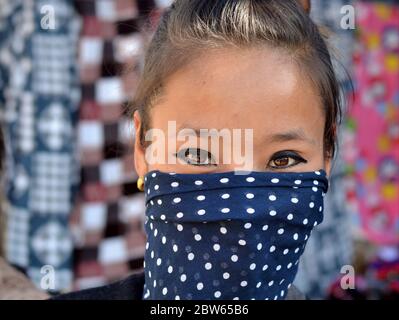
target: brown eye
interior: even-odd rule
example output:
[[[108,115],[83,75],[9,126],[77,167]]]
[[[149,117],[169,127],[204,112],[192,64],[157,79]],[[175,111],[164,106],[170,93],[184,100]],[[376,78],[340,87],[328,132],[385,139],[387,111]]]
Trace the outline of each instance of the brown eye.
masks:
[[[178,157],[188,164],[192,165],[201,166],[205,166],[216,165],[216,164],[212,155],[210,152],[201,149],[195,148],[187,148],[189,149],[184,149],[179,151],[176,155]]]
[[[284,152],[280,152],[274,155],[268,164],[268,167],[274,169],[282,169],[291,167],[296,165],[300,163],[306,163],[307,161],[301,157],[295,152],[290,151],[286,151]]]
[[[283,167],[289,165],[289,162],[290,158],[286,157],[282,158],[281,158],[273,160],[275,166],[279,167]]]

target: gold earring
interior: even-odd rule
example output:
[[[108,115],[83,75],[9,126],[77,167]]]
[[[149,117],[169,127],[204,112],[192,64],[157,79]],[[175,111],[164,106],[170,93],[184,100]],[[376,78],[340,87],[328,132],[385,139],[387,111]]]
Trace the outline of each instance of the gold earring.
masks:
[[[144,181],[143,177],[139,177],[137,181],[137,187],[140,191],[144,191]]]

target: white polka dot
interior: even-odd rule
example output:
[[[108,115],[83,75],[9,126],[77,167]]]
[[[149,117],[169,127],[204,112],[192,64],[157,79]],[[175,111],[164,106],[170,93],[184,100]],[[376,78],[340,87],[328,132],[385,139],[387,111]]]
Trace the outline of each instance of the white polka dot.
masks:
[[[177,197],[173,199],[173,202],[176,203],[180,203],[181,202],[181,198]]]
[[[290,263],[287,265],[287,269],[290,269],[292,267],[292,263]]]
[[[241,238],[238,242],[241,246],[245,246],[246,245],[246,241],[242,239]]]
[[[276,248],[274,245],[272,245],[269,250],[270,252],[274,252]]]
[[[247,193],[246,196],[247,199],[253,199],[254,198],[254,194],[250,193]]]
[[[165,295],[167,294],[168,290],[165,286],[162,291],[162,294]]]
[[[268,225],[264,225],[262,228],[263,232],[264,231],[268,230]]]
[[[156,237],[158,233],[158,230],[156,228],[154,231],[154,236]]]
[[[154,190],[158,190],[159,189],[159,185],[155,185],[154,188]]]
[[[178,214],[177,212],[177,216],[176,214],[177,218],[179,218],[179,219],[183,217],[185,215],[181,212],[179,212]]]
[[[226,234],[227,233],[227,229],[225,227],[221,227],[220,230],[220,231],[222,234]]]
[[[166,220],[166,217],[163,213],[160,217],[161,220]]]
[[[271,210],[269,213],[270,216],[276,216],[277,212],[275,210]]]
[[[179,183],[177,182],[172,182],[171,185],[173,187],[178,187],[179,185]]]
[[[169,266],[168,269],[168,273],[172,273],[173,271],[173,266]]]
[[[176,175],[176,172],[170,172],[169,175],[174,176],[172,175]]]
[[[148,249],[149,247],[149,242],[146,242],[146,244],[145,248]]]
[[[194,238],[196,241],[200,241],[202,238],[200,234],[196,234],[194,237]]]
[[[247,281],[243,280],[245,281],[241,281],[240,286],[242,287],[246,287],[248,285]]]
[[[154,203],[152,199],[150,202],[151,205],[154,205]]]
[[[185,282],[187,278],[188,277],[184,274],[182,274],[180,278],[181,282]]]
[[[298,253],[300,249],[298,248],[296,248],[294,252],[297,253]]]
[[[219,180],[221,181],[219,182],[224,183],[226,183],[230,180],[227,178],[223,178]]]
[[[165,244],[166,242],[166,238],[164,235],[162,238],[162,243]]]
[[[197,289],[200,290],[202,290],[204,286],[202,282],[199,282],[197,285]]]
[[[177,224],[177,229],[178,231],[182,231],[183,230],[183,226],[181,224]]]
[[[249,270],[255,270],[256,266],[256,264],[254,263],[252,263],[249,268],[251,269]]]
[[[262,284],[262,282],[258,282],[256,285],[256,288],[260,288],[260,287]]]
[[[293,236],[294,241],[295,240],[298,240],[298,236],[299,238],[298,233],[295,233]]]
[[[203,215],[207,212],[203,209],[201,209],[197,211],[197,214],[199,215]]]
[[[187,257],[189,259],[187,260],[191,260],[190,261],[194,259],[195,255],[193,253],[189,253]]]
[[[289,250],[290,249],[285,249],[283,252],[284,255],[288,254]]]
[[[172,248],[174,252],[177,252],[178,251],[178,247],[175,243]]]
[[[298,198],[293,197],[292,199],[291,197],[291,202],[296,204],[297,203],[299,202]]]
[[[269,199],[270,201],[274,201],[278,198],[274,195],[269,195]]]
[[[205,264],[205,269],[207,270],[211,270],[212,268],[212,264],[208,262],[208,263]]]
[[[152,176],[153,178],[156,177],[156,173],[152,173]]]
[[[314,223],[314,227],[315,227],[319,224],[318,223],[316,220]]]
[[[281,265],[279,265],[276,267],[276,271],[282,270],[281,269]]]
[[[321,174],[320,171],[315,171],[315,174],[320,175]]]
[[[227,280],[228,279],[230,278],[230,274],[228,272],[224,272],[226,273],[223,273],[223,278]]]
[[[157,266],[160,266],[162,263],[162,259],[160,258],[158,258],[156,262]]]
[[[312,187],[312,190],[315,192],[319,191],[318,190],[318,188],[316,187]]]
[[[252,226],[252,224],[250,223],[245,223],[244,228],[246,229],[250,229]]]
[[[314,202],[310,202],[309,205],[310,208],[314,208],[314,204],[315,206]]]
[[[221,211],[222,213],[226,213],[230,212],[230,209],[228,208],[222,208]]]
[[[319,212],[321,212],[323,209],[321,205],[319,208]]]
[[[180,300],[180,296],[178,295],[176,295],[175,298],[175,300]]]
[[[308,235],[305,235],[304,241],[305,239],[305,242],[308,238]]]
[[[237,255],[233,255],[232,254],[231,259],[233,262],[237,262],[238,260],[238,256]]]
[[[292,220],[293,218],[293,214],[289,213],[291,214],[288,214],[287,218],[288,220]]]
[[[220,298],[221,294],[221,292],[220,291],[216,291],[214,294],[215,299],[216,298]]]
[[[295,180],[294,184],[295,183],[297,185],[301,184],[303,182],[300,180]]]
[[[154,251],[151,251],[151,255],[150,253],[151,258],[154,258]]]
[[[250,183],[255,181],[255,178],[253,177],[247,177],[246,180],[247,182],[251,182]]]
[[[308,219],[305,218],[303,221],[304,226],[305,225],[308,224]]]
[[[285,293],[285,291],[283,290],[281,290],[280,296],[283,297]]]
[[[314,180],[313,183],[314,185],[318,185],[320,183],[316,180]]]
[[[266,271],[268,269],[268,265],[267,264],[262,267],[262,271]]]
[[[273,183],[278,183],[279,181],[279,179],[278,178],[274,178],[270,181]]]
[[[158,205],[161,205],[162,204],[162,200],[160,199],[157,200]]]
[[[272,281],[269,282],[268,285],[270,288],[274,283],[273,279]]]
[[[281,235],[284,233],[284,229],[282,228],[281,227],[278,231],[278,234]]]
[[[205,200],[205,196],[203,195],[199,195],[197,198],[198,201],[202,201]]]
[[[247,208],[247,210],[246,210],[248,214],[252,214],[256,211],[252,208]]]
[[[202,185],[203,183],[204,182],[200,180],[196,180],[195,183],[197,185]]]
[[[215,251],[219,251],[220,249],[220,245],[218,244],[214,244],[213,248],[214,250]]]
[[[226,193],[221,196],[223,200],[224,199],[228,199],[230,196],[230,195]]]

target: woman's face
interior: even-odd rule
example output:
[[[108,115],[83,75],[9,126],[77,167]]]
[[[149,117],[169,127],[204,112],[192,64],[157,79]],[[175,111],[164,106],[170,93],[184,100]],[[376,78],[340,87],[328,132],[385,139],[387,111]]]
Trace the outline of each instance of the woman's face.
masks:
[[[315,89],[306,76],[290,58],[279,50],[263,48],[243,50],[220,49],[208,52],[171,76],[164,85],[164,96],[150,111],[151,128],[156,129],[152,147],[144,149],[136,138],[135,151],[135,162],[137,173],[141,176],[152,170],[181,173],[204,173],[239,170],[287,172],[302,172],[323,169],[330,173],[330,160],[324,157],[323,140],[325,117],[321,104],[321,100]],[[135,116],[136,137],[138,137],[141,121],[137,112]],[[200,133],[200,129],[214,129],[213,133],[209,131]],[[158,134],[164,133],[164,141]],[[163,144],[164,150],[159,149]]]

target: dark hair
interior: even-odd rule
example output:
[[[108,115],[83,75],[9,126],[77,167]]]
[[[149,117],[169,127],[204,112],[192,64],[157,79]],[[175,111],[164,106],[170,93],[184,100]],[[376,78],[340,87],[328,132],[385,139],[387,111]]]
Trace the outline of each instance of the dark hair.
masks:
[[[132,102],[132,111],[138,110],[142,120],[140,138],[143,146],[145,133],[150,127],[149,109],[162,97],[164,82],[166,78],[210,49],[230,47],[242,48],[259,47],[265,46],[282,50],[292,58],[314,85],[321,99],[325,115],[324,150],[327,157],[334,157],[337,138],[336,128],[341,115],[341,108],[338,82],[335,75],[325,37],[298,2],[293,0],[175,0],[171,7],[166,10],[163,15],[146,52],[143,72]]]

